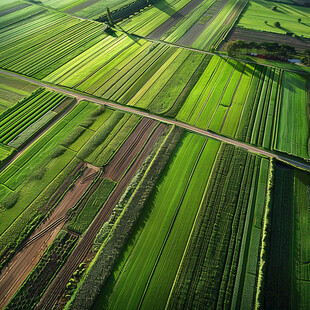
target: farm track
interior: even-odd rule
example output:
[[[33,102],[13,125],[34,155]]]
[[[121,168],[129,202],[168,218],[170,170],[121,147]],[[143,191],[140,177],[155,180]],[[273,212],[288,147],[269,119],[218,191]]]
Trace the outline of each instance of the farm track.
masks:
[[[47,220],[40,225],[26,242],[21,246],[20,250],[6,268],[2,271],[0,279],[0,309],[4,308],[5,306],[17,291],[20,286],[30,273],[45,251],[55,238],[63,226],[66,218],[67,211],[74,206],[92,182],[92,178],[88,178],[88,176],[94,176],[94,172],[98,172],[99,168],[89,165],[88,166],[83,175],[75,182],[75,186],[66,193],[60,202],[55,208]]]
[[[137,148],[133,149],[136,153],[131,156],[136,157],[124,176],[120,181],[115,189],[99,212],[95,219],[87,230],[82,239],[75,248],[67,261],[47,290],[36,309],[43,309],[50,310],[57,302],[59,298],[63,293],[73,273],[83,261],[84,261],[92,247],[93,241],[103,225],[109,218],[115,206],[130,183],[131,180],[134,176],[152,150],[156,142],[166,127],[166,124],[160,124],[150,136],[145,137],[145,135],[142,137],[144,146],[141,151]],[[152,121],[149,127],[155,127],[156,122]],[[119,163],[113,162],[113,165],[118,165]],[[120,160],[122,163],[122,156],[120,156]],[[120,172],[123,169],[119,169]],[[108,166],[112,163],[111,161]]]
[[[144,142],[150,134],[154,128],[156,124],[153,120],[144,118],[138,125],[122,146],[104,170],[103,176],[116,182],[118,182],[121,178],[136,155],[139,150],[143,147]]]
[[[5,71],[0,69],[0,73],[19,78],[24,80],[56,91],[62,93],[72,96],[76,97],[77,101],[83,100],[87,100],[119,110],[131,113],[156,120],[164,123],[173,124],[180,127],[193,132],[230,144],[234,145],[255,153],[272,158],[274,158],[285,163],[305,170],[310,171],[310,163],[300,160],[300,161],[293,158],[288,155],[275,153],[252,145],[229,138],[223,136],[215,133],[208,130],[201,129],[191,125],[172,119],[168,119],[162,116],[154,115],[145,111],[143,111],[127,106],[111,102],[85,94],[69,89],[39,81],[25,76],[20,75],[16,73]]]

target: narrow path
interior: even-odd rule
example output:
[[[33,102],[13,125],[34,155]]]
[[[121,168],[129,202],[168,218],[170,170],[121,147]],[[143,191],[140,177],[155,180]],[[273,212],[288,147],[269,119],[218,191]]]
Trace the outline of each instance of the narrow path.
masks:
[[[4,308],[14,295],[40,259],[42,255],[55,238],[63,226],[65,221],[63,220],[68,210],[76,204],[90,185],[94,177],[95,177],[94,172],[99,173],[99,168],[88,164],[86,169],[83,174],[74,184],[75,186],[68,190],[62,199],[45,222],[44,222],[37,228],[29,239],[29,242],[23,247],[21,251],[17,253],[8,265],[2,272],[0,276],[0,309]],[[88,176],[92,176],[92,178],[87,178]]]
[[[72,90],[66,89],[62,87],[53,85],[46,83],[27,77],[12,72],[8,72],[0,69],[0,73],[19,78],[32,83],[72,96],[76,97],[77,101],[83,100],[87,100],[119,110],[139,115],[153,119],[164,123],[173,124],[193,132],[231,144],[261,155],[276,159],[299,168],[310,171],[310,163],[299,161],[289,157],[284,154],[279,155],[267,150],[262,149],[248,144],[243,142],[237,141],[231,138],[226,137],[212,132],[208,130],[201,129],[191,125],[172,119],[168,119],[162,116],[154,115],[150,113],[136,109],[132,107],[126,106],[111,102]]]
[[[133,178],[151,152],[157,140],[167,126],[161,123],[150,136],[141,138],[145,143],[141,150],[137,148],[134,152],[136,156],[130,164],[125,174],[122,178],[97,215],[68,259],[65,263],[60,271],[50,285],[38,304],[35,309],[49,310],[52,309],[57,302],[59,298],[65,291],[66,285],[72,276],[73,272],[77,269],[80,264],[84,261],[92,247],[94,239],[99,232],[104,223],[110,218],[113,210]],[[118,163],[111,163],[110,161],[109,165],[118,165]],[[122,161],[121,157],[119,160]]]

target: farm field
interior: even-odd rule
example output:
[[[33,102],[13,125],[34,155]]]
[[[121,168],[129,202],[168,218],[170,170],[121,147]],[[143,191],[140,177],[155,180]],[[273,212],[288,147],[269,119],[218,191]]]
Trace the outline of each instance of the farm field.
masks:
[[[273,204],[270,214],[271,228],[271,236],[268,247],[268,257],[266,266],[266,283],[265,291],[261,296],[260,302],[264,307],[276,309],[294,307],[292,308],[306,309],[308,305],[309,293],[309,288],[308,284],[309,276],[306,262],[309,252],[305,246],[308,242],[303,238],[308,238],[306,219],[306,210],[309,206],[309,183],[310,177],[309,173],[278,164],[276,164],[274,176]],[[286,271],[291,269],[291,273]]]
[[[310,34],[309,30],[310,24],[310,8],[277,2],[261,0],[251,0],[238,22],[237,27],[256,30],[285,34],[288,32],[303,37],[310,38]],[[280,22],[280,27],[275,27],[275,22]],[[274,6],[278,7],[274,10],[270,9]],[[300,17],[301,21],[297,22]]]
[[[307,53],[309,8],[293,1],[237,0],[63,0],[2,0],[0,8],[0,309],[74,310],[79,309],[308,309],[309,297],[310,117],[310,80]],[[295,57],[304,57],[303,64],[284,63],[285,54],[272,60],[262,55],[247,54],[231,57],[218,51],[236,34],[249,40],[279,40],[300,49]]]
[[[303,158],[309,158],[309,119],[307,115],[309,107],[306,97],[308,89],[307,80],[301,76],[278,69],[241,63],[233,60],[226,60],[214,56],[186,100],[176,117],[177,119],[204,129],[208,129],[249,143],[269,149],[274,149]]]
[[[206,141],[199,136],[187,135],[183,140],[176,156],[172,161],[163,179],[159,180],[159,190],[151,199],[128,245],[103,289],[102,293],[92,309],[101,308],[103,304],[109,309],[130,308],[138,306],[147,309],[152,307],[152,303],[156,298],[158,308],[183,308],[188,301],[187,306],[200,304],[198,300],[212,303],[213,294],[202,296],[187,291],[183,291],[180,287],[186,288],[178,282],[187,280],[183,277],[189,277],[194,285],[206,281],[200,285],[214,285],[214,277],[220,281],[221,275],[202,270],[203,266],[216,269],[216,265],[220,260],[220,255],[229,252],[235,268],[238,264],[238,258],[242,240],[249,242],[254,222],[259,232],[262,219],[262,210],[254,211],[256,205],[264,206],[264,202],[261,198],[266,190],[266,183],[268,172],[268,161],[263,163],[260,158],[226,145],[220,145],[211,140]],[[230,187],[230,178],[235,180],[238,175],[238,184],[231,186],[231,190],[237,194],[240,189],[245,195],[240,201],[229,194],[226,202],[219,193],[215,194],[220,188]],[[216,230],[216,226],[222,227],[221,221],[226,222],[229,217],[236,230],[230,232],[228,223],[222,234]],[[232,278],[228,278],[230,272],[222,274],[224,280],[230,282],[233,288],[236,272],[231,271]],[[211,241],[207,243],[199,237],[199,232],[204,236],[209,231]],[[253,252],[249,256],[258,255],[259,243],[252,245]],[[233,205],[238,211],[239,216],[231,217],[228,212],[229,208],[234,212]],[[221,251],[215,246],[222,238],[226,240]],[[245,165],[233,174],[234,167],[239,162]],[[205,279],[199,280],[200,276],[206,273],[213,277],[209,280]],[[164,202],[169,195],[173,195],[168,208]],[[199,252],[197,245],[206,246],[210,243],[208,247]],[[260,185],[259,193],[253,195],[253,189]],[[192,280],[191,271],[197,275],[197,282]],[[185,180],[178,184],[177,191],[174,184],[178,179]],[[246,225],[245,239],[242,238],[243,225]],[[209,258],[208,264],[205,260],[208,252],[214,259]],[[196,302],[189,300],[190,296],[196,297]],[[231,234],[231,242],[224,237]],[[232,293],[229,288],[227,292],[232,298]],[[222,187],[220,182],[226,182],[226,186]],[[204,289],[201,294],[212,291]],[[197,192],[193,202],[193,191]],[[247,211],[248,203],[253,206]],[[246,265],[247,255],[242,262]],[[213,188],[214,184],[218,184],[219,188]],[[215,211],[214,207],[218,205],[219,209]],[[232,268],[229,262],[227,270]],[[228,208],[226,212],[220,208]],[[191,261],[195,257],[197,262]],[[195,273],[194,268],[199,268]]]
[[[105,141],[103,154],[109,154],[105,162],[109,160],[130,134],[131,123],[127,125],[125,114],[101,107],[89,102],[81,102],[69,114],[50,129],[6,168],[0,173],[1,185],[1,216],[7,220],[1,223],[1,253],[3,254],[24,229],[24,223],[33,221],[37,212],[43,216],[47,207],[43,203],[42,197],[48,198],[66,178],[80,161],[89,155],[96,148],[100,149]],[[113,131],[114,126],[119,126],[117,136]],[[11,242],[7,245],[5,239],[9,237]],[[87,145],[86,152],[82,153],[84,145]],[[86,144],[85,135],[90,139]],[[125,122],[121,120],[125,117]],[[121,132],[125,130],[125,135]]]
[[[3,74],[0,74],[0,113],[1,113],[7,109],[14,105],[19,101],[30,95],[30,94],[38,88],[39,87],[35,85],[15,78],[9,77]]]

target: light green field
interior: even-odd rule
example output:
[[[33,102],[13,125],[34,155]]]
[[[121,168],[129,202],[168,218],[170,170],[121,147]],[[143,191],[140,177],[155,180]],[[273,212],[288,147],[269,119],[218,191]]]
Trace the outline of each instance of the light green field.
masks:
[[[14,105],[19,101],[28,96],[35,90],[39,87],[38,86],[14,77],[10,77],[4,74],[0,74],[0,113],[4,111],[8,108]]]
[[[260,0],[254,0],[249,2],[248,7],[242,15],[237,26],[240,27],[261,31],[273,32],[283,34],[289,32],[299,36],[303,36],[310,39],[310,8],[306,7],[298,6],[275,2]],[[275,27],[273,23],[278,22],[280,23],[280,27]],[[271,10],[272,6],[277,6],[277,10]],[[301,18],[301,22],[297,22],[299,18]],[[264,24],[266,20],[268,24]]]

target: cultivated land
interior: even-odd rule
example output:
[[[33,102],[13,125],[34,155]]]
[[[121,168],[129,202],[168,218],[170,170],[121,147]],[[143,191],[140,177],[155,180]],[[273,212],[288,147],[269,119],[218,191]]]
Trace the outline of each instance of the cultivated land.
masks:
[[[300,36],[307,38],[310,38],[310,33],[309,29],[310,25],[310,8],[298,6],[290,5],[283,3],[260,0],[253,0],[255,1],[250,1],[248,5],[237,24],[238,27],[263,31],[285,34],[288,32]],[[280,23],[280,27],[276,27],[273,23],[278,22]],[[277,9],[270,9],[275,5]],[[302,21],[298,22],[299,17]]]
[[[309,279],[310,134],[309,67],[247,56],[247,61],[213,52],[232,38],[240,38],[284,42],[288,31],[291,44],[300,43],[299,50],[306,50],[309,35],[308,8],[285,1],[212,0],[107,1],[99,0],[44,0],[40,1],[3,0],[0,7],[0,309],[290,309],[307,309],[309,302]],[[107,30],[105,24],[111,17],[116,24]],[[112,13],[108,18],[107,6]]]

